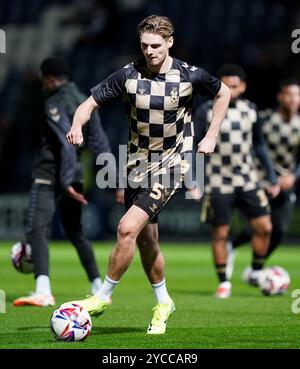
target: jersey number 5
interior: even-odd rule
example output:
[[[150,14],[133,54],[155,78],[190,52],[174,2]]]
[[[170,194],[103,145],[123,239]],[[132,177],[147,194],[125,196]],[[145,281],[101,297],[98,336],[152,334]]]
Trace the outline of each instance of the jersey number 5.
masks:
[[[260,201],[260,206],[263,207],[269,206],[268,205],[268,199],[263,189],[261,189],[257,191],[256,194]]]
[[[164,190],[164,186],[163,185],[159,183],[155,183],[153,187],[151,194],[150,192],[150,197],[151,197],[156,200],[157,200],[161,199],[162,195],[162,190]]]

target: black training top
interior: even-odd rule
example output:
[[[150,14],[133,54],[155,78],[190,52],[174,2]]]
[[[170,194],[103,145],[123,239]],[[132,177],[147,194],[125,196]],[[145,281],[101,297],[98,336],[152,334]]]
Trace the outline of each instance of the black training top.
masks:
[[[82,164],[80,158],[80,150],[67,142],[66,135],[70,129],[74,113],[77,108],[86,98],[78,89],[74,83],[70,82],[59,87],[44,103],[44,110],[45,118],[43,124],[43,131],[40,148],[37,154],[32,175],[33,179],[42,179],[47,180],[60,187],[66,188],[74,182],[83,181]],[[101,123],[98,112],[93,112],[90,121],[83,131],[85,144],[97,155],[103,152],[111,152],[108,140]]]

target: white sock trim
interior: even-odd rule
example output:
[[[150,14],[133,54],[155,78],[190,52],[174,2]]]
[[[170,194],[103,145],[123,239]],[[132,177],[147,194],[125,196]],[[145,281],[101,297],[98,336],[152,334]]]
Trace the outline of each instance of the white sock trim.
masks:
[[[119,282],[119,280],[117,281],[110,279],[106,274],[105,280],[109,283],[113,285],[117,285]]]
[[[102,300],[106,302],[109,301],[114,289],[117,285],[119,282],[120,281],[115,281],[111,279],[106,275],[105,279],[101,286],[101,287],[97,293],[95,295]]]
[[[169,302],[171,298],[170,297],[167,290],[165,279],[164,278],[161,282],[154,284],[152,284],[153,291],[159,305],[160,304],[165,304]]]
[[[161,282],[154,284],[152,284],[153,289],[154,288],[158,288],[164,285],[165,283],[165,277]]]

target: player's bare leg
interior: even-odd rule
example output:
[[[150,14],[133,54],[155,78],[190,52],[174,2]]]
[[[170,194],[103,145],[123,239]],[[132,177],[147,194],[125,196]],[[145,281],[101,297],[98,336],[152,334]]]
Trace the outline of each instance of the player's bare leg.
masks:
[[[229,225],[218,225],[212,227],[212,238],[213,254],[215,265],[219,280],[219,285],[215,293],[215,297],[220,298],[228,298],[231,293],[231,283],[227,280],[226,271],[226,261],[227,257],[226,244],[228,239],[229,231]]]
[[[216,264],[225,264],[226,262],[226,243],[228,238],[229,232],[229,225],[219,225],[217,226],[213,226],[212,231],[212,236],[213,252],[214,260]]]
[[[164,334],[166,330],[166,324],[169,317],[175,310],[175,305],[168,293],[165,280],[164,271],[165,264],[163,255],[160,249],[158,241],[158,224],[147,224],[140,233],[137,238],[137,243],[139,248],[141,260],[146,274],[151,284],[158,303],[154,308],[154,314],[147,331],[148,334]]]
[[[267,253],[268,248],[270,239],[270,235],[272,231],[272,225],[271,220],[269,215],[265,215],[251,220],[251,224],[253,228],[254,233],[252,239],[252,243],[253,251],[256,253],[264,255]]]
[[[86,299],[73,302],[85,307],[92,316],[97,316],[102,315],[110,301],[110,299],[114,289],[118,283],[120,279],[131,263],[135,254],[136,238],[149,220],[149,217],[146,212],[137,206],[133,205],[126,213],[119,222],[117,238],[117,243],[114,247],[111,253],[106,277],[98,292],[93,296]]]
[[[249,283],[257,286],[260,272],[263,268],[264,263],[268,249],[270,240],[270,236],[272,231],[272,226],[271,219],[269,215],[265,215],[252,219],[250,222],[253,229],[252,245],[253,251],[253,256],[252,267],[245,270],[243,275],[243,279]]]
[[[148,214],[143,210],[137,206],[133,205],[126,213],[121,220],[118,227],[117,239],[117,243],[113,249],[110,256],[108,269],[107,274],[108,277],[114,280],[119,280],[131,263],[135,253],[136,240],[138,235],[145,226],[149,220]]]
[[[140,233],[137,238],[137,243],[140,253],[141,261],[146,274],[151,284],[156,284],[161,282],[164,278],[164,269],[165,265],[164,258],[159,246],[158,239],[158,224],[147,224]]]
[[[134,205],[130,207],[130,208],[122,218],[119,223],[117,233],[117,242],[110,255],[108,266],[107,274],[104,282],[100,289],[95,295],[103,301],[107,301],[109,300],[114,288],[131,263],[135,254],[136,242],[137,237],[149,220],[148,214],[144,210]]]

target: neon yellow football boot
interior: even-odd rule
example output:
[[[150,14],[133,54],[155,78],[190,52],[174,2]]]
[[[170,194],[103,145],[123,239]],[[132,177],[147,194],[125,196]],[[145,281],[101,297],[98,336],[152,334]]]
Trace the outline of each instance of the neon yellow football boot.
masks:
[[[157,304],[153,309],[154,312],[153,317],[149,325],[147,330],[147,334],[164,334],[166,330],[167,321],[170,315],[175,312],[175,306],[174,302],[170,299],[169,303],[163,304]]]
[[[89,296],[85,299],[76,301],[72,301],[69,303],[77,304],[81,306],[89,312],[90,316],[94,316],[97,317],[103,314],[105,310],[110,303],[111,302],[105,302],[95,295],[91,296]]]

